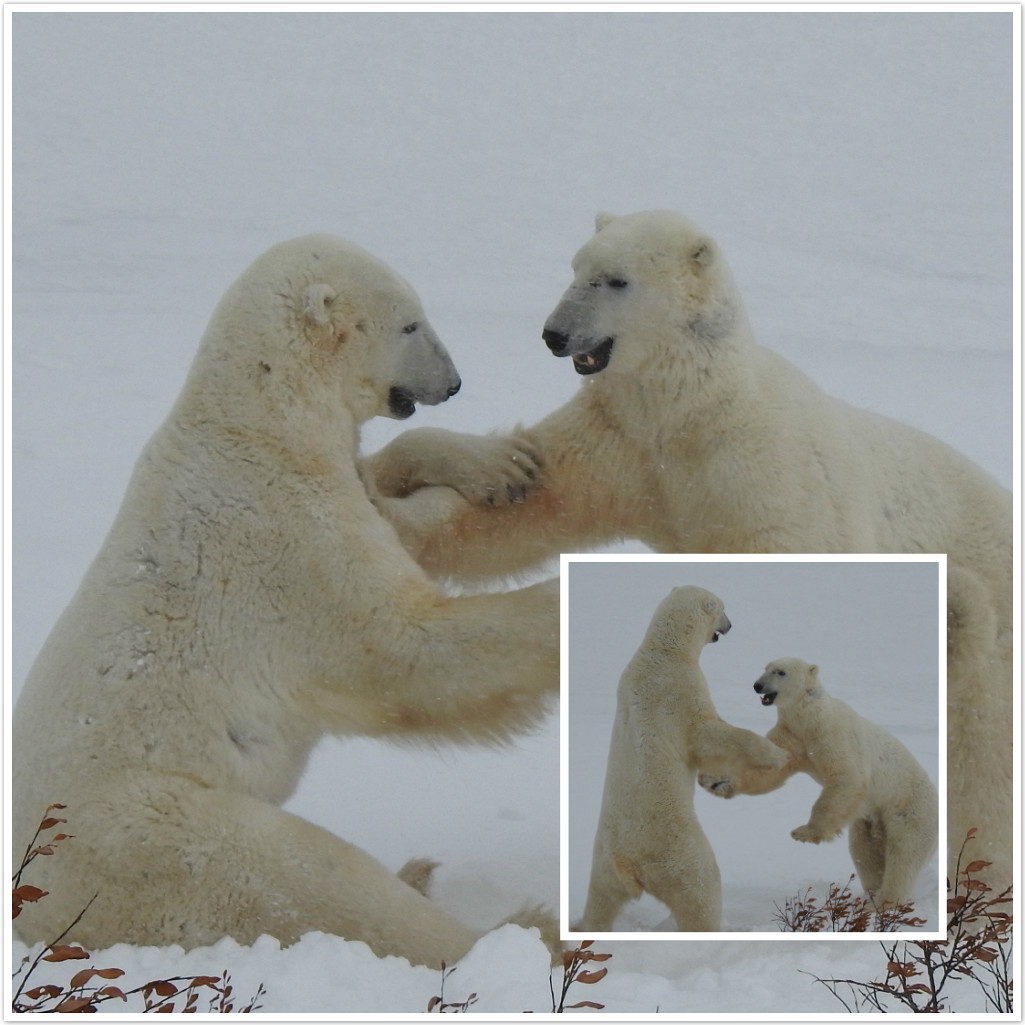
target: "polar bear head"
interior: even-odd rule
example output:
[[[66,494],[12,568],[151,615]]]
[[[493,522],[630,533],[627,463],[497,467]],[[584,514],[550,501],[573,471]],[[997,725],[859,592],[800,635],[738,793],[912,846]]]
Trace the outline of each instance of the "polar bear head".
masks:
[[[775,704],[780,708],[784,708],[801,700],[805,697],[816,697],[823,693],[818,677],[818,667],[796,658],[782,658],[769,663],[763,674],[754,684],[754,689],[761,697],[762,704],[768,706]]]
[[[437,404],[457,393],[461,382],[451,359],[428,322],[415,291],[388,266],[354,244],[333,236],[311,235],[280,243],[255,260],[222,297],[207,329],[199,358],[205,373],[229,363],[233,383],[249,376],[259,381],[261,393],[286,407],[315,402],[345,404],[359,423],[378,415],[403,419],[413,414],[418,403]]]
[[[688,585],[674,588],[658,606],[652,618],[647,640],[667,649],[691,649],[698,650],[706,644],[715,642],[730,630],[732,625],[725,613],[723,602],[714,594],[699,587]]]
[[[596,232],[573,259],[574,280],[546,322],[542,337],[555,356],[570,357],[578,374],[591,375],[608,370],[614,374],[634,372],[654,360],[663,362],[675,352],[685,356],[687,347],[702,351],[731,335],[743,314],[731,276],[715,242],[685,218],[669,211],[648,211],[620,217],[600,213],[596,219]]]

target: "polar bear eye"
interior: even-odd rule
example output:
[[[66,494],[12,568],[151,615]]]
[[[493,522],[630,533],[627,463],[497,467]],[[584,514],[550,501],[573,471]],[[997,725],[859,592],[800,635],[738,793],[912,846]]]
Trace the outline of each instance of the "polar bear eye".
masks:
[[[628,282],[626,279],[618,277],[611,277],[607,279],[607,283],[610,288],[617,290],[621,290],[628,287]]]
[[[402,334],[411,334],[415,332],[419,329],[419,322],[412,322],[412,323],[405,325],[402,330]]]
[[[776,671],[777,675],[781,677],[785,677],[786,676],[786,672],[785,671],[781,669],[777,669]]]

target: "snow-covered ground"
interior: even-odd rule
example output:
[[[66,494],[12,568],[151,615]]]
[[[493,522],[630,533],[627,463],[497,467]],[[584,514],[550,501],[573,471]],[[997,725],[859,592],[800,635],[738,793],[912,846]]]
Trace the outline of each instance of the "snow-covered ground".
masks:
[[[170,408],[215,300],[249,260],[277,240],[315,230],[343,234],[381,256],[414,284],[465,380],[460,396],[413,421],[479,432],[534,420],[569,397],[578,384],[571,367],[546,353],[539,328],[570,278],[569,261],[599,209],[675,208],[718,237],[745,297],[757,336],[847,401],[898,417],[940,436],[1012,485],[1012,50],[1016,15],[989,13],[568,13],[88,13],[5,11],[11,42],[12,588],[13,694],[107,531],[139,448]],[[367,741],[325,741],[289,806],[397,867],[414,854],[439,859],[438,902],[482,930],[530,900],[559,905],[559,721],[555,714],[543,730],[503,750],[407,750]],[[785,652],[819,661],[825,681],[867,716],[882,708],[925,764],[936,768],[935,701],[907,702],[928,674],[909,662],[908,637],[868,608],[865,586],[832,588],[814,601],[774,597],[761,569],[716,568],[686,576],[721,592],[736,628],[704,661],[718,707],[729,721],[764,731],[773,720],[748,691],[762,664]],[[824,1014],[841,1006],[805,973],[869,978],[884,966],[874,941],[607,942],[609,977],[578,994],[619,1013]],[[313,935],[286,952],[267,940],[246,951],[229,942],[191,953],[118,949],[96,955],[96,964],[126,967],[134,979],[229,968],[240,996],[266,984],[265,1012],[420,1012],[438,990],[439,974],[373,958],[361,945]],[[730,928],[772,931],[765,912],[806,885],[848,876],[843,842],[807,851],[787,838],[815,795],[796,779],[774,795],[721,802],[699,793],[699,811],[721,863]],[[478,992],[477,1012],[549,1009],[545,951],[526,933],[509,927],[483,939],[446,985],[446,1000]],[[610,645],[595,674],[595,713],[638,643],[657,596],[628,607],[613,593],[594,642]],[[595,787],[571,820],[572,879],[588,859],[608,728],[595,724],[588,777]],[[383,420],[367,427],[365,445],[373,449],[403,427]],[[971,983],[960,982],[959,1009],[983,1008]],[[659,927],[665,914],[638,904],[639,928]],[[870,646],[855,636],[864,616],[879,627]],[[829,615],[849,601],[855,627]],[[896,682],[863,683],[882,666]]]

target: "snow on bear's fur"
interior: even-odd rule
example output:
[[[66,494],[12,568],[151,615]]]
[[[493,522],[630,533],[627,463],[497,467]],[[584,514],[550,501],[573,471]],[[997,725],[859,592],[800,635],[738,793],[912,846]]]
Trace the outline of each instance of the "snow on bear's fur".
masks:
[[[862,886],[880,904],[906,902],[920,872],[936,850],[938,833],[938,795],[929,777],[907,748],[884,728],[860,716],[851,706],[827,693],[819,680],[818,667],[796,658],[782,658],[769,663],[754,687],[765,705],[777,708],[778,721],[766,737],[791,755],[786,774],[766,774],[760,786],[749,779],[742,785],[700,783],[718,796],[730,796],[736,791],[761,793],[780,785],[787,774],[803,771],[823,787],[812,808],[808,822],[792,830],[793,839],[816,844],[831,841],[847,827],[849,849]]]
[[[738,776],[748,771],[779,771],[786,762],[786,753],[755,733],[729,725],[718,717],[698,662],[703,647],[731,629],[720,599],[697,586],[676,587],[657,607],[642,643],[621,676],[599,821],[595,837],[590,881],[584,913],[575,930],[609,932],[622,905],[647,891],[668,906],[680,931],[719,931],[721,914],[721,884],[716,859],[694,811],[694,787],[698,772]]]
[[[293,791],[315,743],[324,733],[482,741],[504,738],[539,719],[559,684],[558,581],[500,594],[448,598],[428,579],[369,500],[356,463],[360,424],[375,415],[408,417],[419,403],[443,402],[460,381],[411,288],[380,261],[343,240],[315,235],[280,244],[253,262],[216,307],[178,402],[141,455],[110,534],[30,673],[14,716],[14,850],[20,857],[48,805],[62,802],[72,839],[32,865],[32,882],[50,893],[17,920],[22,939],[52,941],[97,894],[69,938],[96,948],[116,943],[206,945],[227,934],[246,944],[267,932],[287,944],[314,929],[365,942],[375,951],[435,966],[462,957],[477,937],[363,851],[279,808]]]
[[[573,258],[574,281],[545,324],[544,338],[554,354],[570,359],[584,381],[573,399],[518,436],[530,449],[542,476],[524,499],[491,510],[465,501],[451,488],[425,488],[394,514],[403,539],[428,570],[467,579],[516,572],[562,551],[576,551],[630,535],[659,552],[740,553],[945,553],[949,559],[951,616],[949,849],[955,858],[968,828],[979,827],[970,856],[992,860],[991,881],[1010,883],[1012,862],[1012,506],[1010,493],[953,448],[915,429],[828,396],[794,366],[754,341],[738,291],[715,241],[677,213],[652,211],[622,217],[598,216],[596,233]],[[492,464],[493,500],[504,503],[503,476],[510,460],[506,440],[412,431],[375,457],[375,465],[422,466],[415,480],[462,486],[443,462]],[[517,480],[507,497],[519,497]]]

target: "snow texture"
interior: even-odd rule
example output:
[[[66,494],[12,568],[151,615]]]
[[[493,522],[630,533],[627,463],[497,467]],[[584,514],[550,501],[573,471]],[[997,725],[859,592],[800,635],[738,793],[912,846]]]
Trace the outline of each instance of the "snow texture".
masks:
[[[316,230],[344,235],[375,253],[412,281],[465,380],[457,399],[417,414],[415,422],[483,433],[535,420],[573,394],[577,377],[540,342],[541,325],[570,279],[569,258],[589,234],[596,210],[678,209],[718,238],[745,298],[756,335],[843,399],[913,423],[958,447],[1010,487],[1012,480],[1012,43],[1017,15],[1007,8],[982,12],[542,12],[94,13],[5,10],[11,47],[11,241],[13,544],[13,694],[104,537],[140,448],[171,406],[215,301],[250,259],[278,240]],[[503,750],[407,750],[368,741],[324,742],[288,808],[341,833],[396,869],[411,855],[440,859],[438,901],[481,930],[530,901],[559,902],[559,724],[555,715],[543,730]],[[787,653],[818,660],[828,685],[864,712],[885,706],[893,730],[936,766],[933,695],[911,702],[928,675],[889,616],[892,596],[868,610],[873,584],[822,586],[819,597],[771,594],[762,569],[717,568],[685,580],[721,590],[736,629],[706,659],[714,697],[727,720],[765,732],[773,717],[746,692],[768,659]],[[805,973],[868,978],[884,968],[876,943],[731,941],[613,943],[609,977],[579,993],[616,1013],[824,1014],[841,1006]],[[440,976],[333,937],[310,935],[285,952],[268,938],[244,951],[230,941],[189,953],[119,948],[95,954],[94,964],[127,968],[132,979],[229,969],[240,996],[265,983],[264,1012],[423,1012]],[[747,818],[797,826],[814,795],[796,778],[774,795],[698,804],[723,872],[728,924],[739,931],[772,930],[765,913],[804,885],[847,878],[844,842],[808,850]],[[509,926],[485,937],[446,983],[446,1000],[480,994],[473,1011],[549,1010],[546,954],[533,936]],[[605,653],[593,674],[597,717],[653,606],[614,595],[590,627]],[[575,878],[589,856],[593,792],[575,802],[569,840]],[[600,791],[606,732],[598,721],[581,769]],[[856,682],[898,652],[882,693]],[[404,426],[376,420],[364,434],[373,449]],[[879,633],[830,617],[845,601]],[[970,981],[959,984],[958,1010],[982,1009]],[[658,930],[659,907],[637,905],[636,925]],[[360,778],[360,792],[337,788],[336,778]]]

